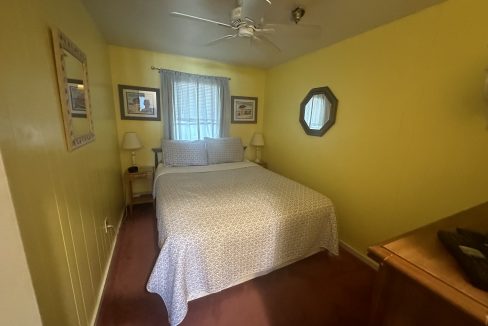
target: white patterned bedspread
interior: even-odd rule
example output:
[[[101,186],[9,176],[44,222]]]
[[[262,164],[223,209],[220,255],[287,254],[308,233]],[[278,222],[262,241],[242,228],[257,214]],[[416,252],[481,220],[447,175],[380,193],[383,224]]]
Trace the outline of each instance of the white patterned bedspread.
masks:
[[[205,166],[172,168],[158,167],[153,190],[157,200],[157,225],[161,250],[148,282],[146,290],[161,295],[167,308],[171,326],[182,322],[187,312],[187,302],[238,284],[313,254],[324,248],[334,254],[338,254],[338,240],[335,213],[331,201],[320,193],[250,162],[240,162]]]

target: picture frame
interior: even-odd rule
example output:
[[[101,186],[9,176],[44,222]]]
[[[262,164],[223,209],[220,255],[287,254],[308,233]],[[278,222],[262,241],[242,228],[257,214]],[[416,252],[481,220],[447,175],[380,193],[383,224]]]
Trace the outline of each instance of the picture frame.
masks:
[[[231,123],[248,123],[253,124],[257,123],[258,97],[231,96]]]
[[[68,98],[69,106],[71,109],[71,116],[78,118],[87,118],[86,108],[85,95],[85,90],[83,80],[75,79],[67,79],[68,89]]]
[[[140,120],[159,121],[161,120],[160,105],[160,90],[156,88],[143,87],[137,86],[122,85],[118,84],[121,118],[123,120]]]

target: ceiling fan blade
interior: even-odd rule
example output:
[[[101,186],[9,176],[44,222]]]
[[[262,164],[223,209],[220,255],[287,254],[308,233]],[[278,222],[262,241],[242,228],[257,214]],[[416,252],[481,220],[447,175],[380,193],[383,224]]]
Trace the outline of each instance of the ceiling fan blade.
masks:
[[[252,37],[253,39],[264,43],[272,47],[275,51],[280,52],[281,52],[281,49],[274,43],[266,37],[261,35],[262,36],[257,36],[253,35]]]
[[[222,37],[215,39],[205,44],[205,45],[210,46],[208,45],[212,45],[219,42],[223,40],[235,38],[239,35],[238,34],[235,34],[231,35],[226,35]]]
[[[234,27],[229,24],[216,21],[191,15],[178,12],[171,12],[170,14],[174,16],[179,17],[189,18],[195,20],[216,24],[220,26],[232,28],[234,29]]]
[[[270,5],[272,4],[271,0],[263,0],[266,2]],[[252,1],[250,0],[240,0],[243,2]]]
[[[252,19],[248,17],[245,17],[244,19],[248,24],[252,25],[256,25],[256,22]]]
[[[274,29],[278,33],[282,33],[292,37],[304,37],[317,38],[321,36],[322,32],[322,27],[318,25],[311,25],[299,23],[297,24],[293,23],[287,24],[271,23],[269,24],[267,23],[261,28],[266,29]]]
[[[255,31],[259,33],[274,33],[275,31],[275,29],[273,28],[256,28]]]

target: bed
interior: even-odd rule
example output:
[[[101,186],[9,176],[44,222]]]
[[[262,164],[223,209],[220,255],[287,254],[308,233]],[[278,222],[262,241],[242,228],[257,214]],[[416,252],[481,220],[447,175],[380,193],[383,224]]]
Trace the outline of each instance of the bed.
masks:
[[[158,244],[161,249],[147,284],[147,291],[160,295],[165,302],[171,326],[182,322],[187,312],[187,302],[217,292],[264,274],[314,254],[321,250],[327,250],[332,254],[338,255],[338,241],[334,209],[331,201],[320,193],[270,171],[252,162],[241,161],[237,162],[191,166],[158,166],[155,175],[153,192],[156,199],[156,210],[158,235]]]

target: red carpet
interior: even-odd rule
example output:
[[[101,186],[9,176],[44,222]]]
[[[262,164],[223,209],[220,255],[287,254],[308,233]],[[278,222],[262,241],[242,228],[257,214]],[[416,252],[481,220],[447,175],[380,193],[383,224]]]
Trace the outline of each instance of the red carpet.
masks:
[[[327,253],[321,253],[266,275],[231,288],[190,302],[188,314],[181,325],[215,326],[224,325],[342,325],[366,325],[369,315],[372,286],[376,272],[347,252],[342,251],[338,257],[329,257]],[[96,325],[168,325],[166,308],[160,296],[146,292],[145,286],[158,252],[155,213],[151,205],[141,205],[134,208],[134,214],[123,222],[119,235]]]

